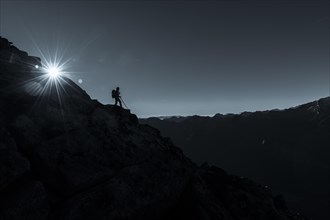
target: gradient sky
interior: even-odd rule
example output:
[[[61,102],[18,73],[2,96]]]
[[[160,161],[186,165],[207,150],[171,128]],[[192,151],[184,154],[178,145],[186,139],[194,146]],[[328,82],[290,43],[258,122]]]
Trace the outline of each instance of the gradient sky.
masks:
[[[113,102],[111,98],[111,89],[117,86],[121,87],[124,100],[133,113],[141,117],[164,115],[212,115],[219,113],[250,111],[290,107],[330,95],[329,90],[329,1],[282,1],[269,1],[100,1],[1,1],[0,26],[0,35],[9,39],[19,48],[26,51],[31,55],[41,56],[39,49],[45,54],[52,57],[56,54],[63,56],[63,60],[69,60],[66,71],[71,72],[70,77],[94,98],[105,104]]]

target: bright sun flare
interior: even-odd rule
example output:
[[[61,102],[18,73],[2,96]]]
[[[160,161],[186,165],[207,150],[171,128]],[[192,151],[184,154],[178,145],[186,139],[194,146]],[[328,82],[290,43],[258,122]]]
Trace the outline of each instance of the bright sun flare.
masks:
[[[52,78],[56,78],[60,76],[61,74],[59,68],[55,67],[51,67],[47,69],[47,71],[48,75]]]

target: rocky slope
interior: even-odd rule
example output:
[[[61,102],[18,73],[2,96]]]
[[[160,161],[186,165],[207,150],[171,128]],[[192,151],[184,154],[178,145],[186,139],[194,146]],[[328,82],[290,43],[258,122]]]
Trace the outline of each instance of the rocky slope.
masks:
[[[275,220],[306,219],[302,216],[289,212],[281,195],[273,197],[269,189],[250,180],[230,175],[219,168],[205,164],[199,167],[189,160],[180,149],[174,146],[169,139],[161,136],[159,131],[147,125],[140,125],[136,116],[127,111],[111,105],[103,105],[92,99],[68,78],[62,77],[58,84],[46,77],[41,68],[36,69],[35,65],[41,66],[40,59],[32,57],[16,48],[3,38],[0,39],[0,219],[63,220],[118,219],[192,219],[201,220],[212,219],[235,220],[241,219],[252,220],[260,219]]]
[[[157,118],[141,119],[140,122],[148,124],[159,129],[163,135],[171,138],[176,145],[183,149],[184,153],[198,163],[208,161],[223,168],[229,172],[254,179],[263,184],[272,186],[273,191],[282,192],[287,199],[289,206],[298,210],[303,210],[313,219],[330,219],[330,210],[325,207],[330,207],[330,192],[329,188],[330,180],[330,164],[329,160],[330,154],[330,97],[328,97],[289,109],[253,112],[245,112],[241,114],[218,114],[213,117],[205,117],[195,116],[187,117]]]

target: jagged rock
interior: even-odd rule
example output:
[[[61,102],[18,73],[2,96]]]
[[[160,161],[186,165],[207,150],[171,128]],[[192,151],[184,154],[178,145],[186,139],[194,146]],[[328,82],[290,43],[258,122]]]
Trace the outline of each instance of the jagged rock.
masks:
[[[40,182],[26,178],[31,171],[31,166],[28,160],[21,155],[16,147],[15,140],[10,136],[8,131],[3,128],[0,128],[0,208],[0,219],[46,219],[48,212],[48,202],[46,193],[41,182]]]
[[[14,139],[11,137],[6,129],[0,127],[0,190],[2,190],[30,170],[30,166],[29,162],[25,158],[21,156],[17,149]]]
[[[1,191],[0,204],[0,219],[9,220],[13,219],[22,220],[42,220],[47,218],[49,211],[49,205],[48,201],[47,194],[43,185],[41,182],[32,180],[28,178],[23,178],[17,181],[19,182],[12,184],[8,189]]]
[[[271,194],[260,186],[227,174],[219,168],[207,166],[199,167],[192,162],[167,138],[162,137],[159,131],[147,125],[140,125],[136,116],[116,106],[104,105],[90,98],[86,92],[81,89],[69,79],[63,77],[61,97],[53,87],[33,76],[45,74],[29,69],[32,64],[27,66],[20,61],[33,62],[27,54],[7,45],[0,49],[20,58],[17,62],[9,59],[0,61],[0,102],[1,106],[0,113],[0,149],[1,153],[0,190],[0,219],[9,220],[21,219],[78,220],[100,219],[117,220],[158,219],[162,220],[173,219],[196,219],[200,220],[213,219],[272,219],[285,220],[289,218],[289,212],[281,209],[282,205],[275,205]],[[26,88],[38,85],[36,90]]]

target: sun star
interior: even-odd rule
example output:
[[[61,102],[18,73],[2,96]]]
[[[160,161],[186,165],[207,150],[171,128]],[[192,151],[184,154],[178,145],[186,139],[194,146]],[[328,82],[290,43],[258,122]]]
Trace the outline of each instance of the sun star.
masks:
[[[59,68],[55,66],[52,66],[48,68],[47,71],[49,77],[54,79],[58,78],[61,74],[61,73]]]

